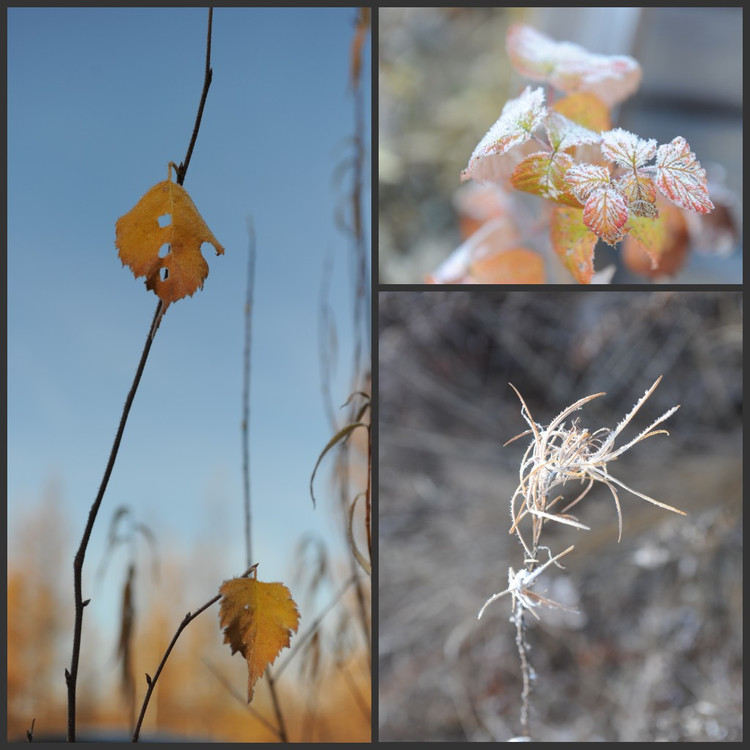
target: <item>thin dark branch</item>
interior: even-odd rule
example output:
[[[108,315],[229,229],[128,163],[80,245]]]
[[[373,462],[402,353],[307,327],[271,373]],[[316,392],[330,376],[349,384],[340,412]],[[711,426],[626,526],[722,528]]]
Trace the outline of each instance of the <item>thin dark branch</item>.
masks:
[[[160,300],[155,313],[154,318],[137,370],[132,386],[126,400],[118,429],[99,491],[90,511],[82,539],[74,560],[74,586],[75,616],[73,650],[70,671],[66,670],[66,679],[68,691],[68,741],[75,741],[76,701],[76,688],[80,651],[82,628],[83,610],[89,600],[84,602],[82,596],[82,574],[84,558],[95,520],[99,510],[116,458],[127,420],[151,347],[157,321],[162,311],[162,304]]]
[[[245,311],[245,335],[243,393],[243,415],[242,424],[243,446],[243,479],[246,547],[246,562],[250,566],[252,558],[250,471],[250,445],[249,441],[250,399],[251,353],[252,331],[252,320],[254,285],[254,275],[256,252],[256,238],[252,220],[248,217],[247,223],[248,227],[249,241],[248,272]]]
[[[137,390],[154,337],[162,317],[168,306],[160,300],[157,306],[141,359],[130,391],[128,395],[110,456],[98,494],[90,510],[86,527],[77,553],[74,560],[74,586],[75,616],[72,661],[70,670],[65,671],[68,694],[68,741],[75,741],[76,725],[76,691],[82,630],[83,610],[90,600],[82,601],[82,573],[85,554],[91,534],[117,455],[129,412]],[[190,144],[184,162],[179,166],[177,181],[182,186],[198,133],[203,110],[212,76],[210,65],[211,31],[212,27],[212,9],[209,9],[207,40],[206,67],[202,95]]]
[[[140,731],[147,707],[156,684],[170,654],[180,635],[187,625],[199,616],[204,611],[214,604],[221,598],[222,594],[219,593],[203,605],[195,613],[188,612],[183,619],[165,652],[159,665],[153,677],[146,675],[148,687],[141,709],[131,742],[138,742]],[[240,577],[242,578],[246,577],[257,567],[254,565],[244,572]]]
[[[185,177],[197,138],[201,122],[204,107],[209,89],[212,79],[212,70],[210,66],[211,41],[212,31],[212,13],[213,9],[209,7],[207,35],[206,56],[206,61],[203,88],[192,135],[185,158],[179,166],[177,170],[177,184],[183,185]]]

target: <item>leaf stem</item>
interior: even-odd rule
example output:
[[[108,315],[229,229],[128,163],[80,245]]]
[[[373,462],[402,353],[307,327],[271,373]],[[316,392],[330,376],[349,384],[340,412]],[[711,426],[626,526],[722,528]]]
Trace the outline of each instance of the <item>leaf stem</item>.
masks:
[[[243,401],[242,424],[243,460],[243,486],[245,526],[246,559],[248,566],[252,559],[252,528],[251,505],[250,472],[250,439],[249,435],[250,409],[251,355],[252,347],[252,320],[256,247],[256,237],[252,220],[248,216],[247,225],[249,240],[247,283],[245,309],[245,343],[243,363]]]
[[[140,731],[147,707],[156,684],[170,654],[183,630],[204,611],[214,604],[221,598],[222,594],[218,593],[193,613],[189,612],[185,615],[162,658],[153,677],[146,675],[148,687],[135,728],[131,742],[138,742]],[[257,566],[257,563],[246,570],[240,577],[244,578],[251,574]]]

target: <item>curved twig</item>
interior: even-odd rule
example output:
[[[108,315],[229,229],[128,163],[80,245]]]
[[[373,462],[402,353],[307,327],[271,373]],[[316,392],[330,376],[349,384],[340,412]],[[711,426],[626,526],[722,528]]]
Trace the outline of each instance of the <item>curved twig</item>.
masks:
[[[146,673],[146,679],[148,687],[135,728],[131,742],[138,742],[140,731],[147,707],[156,684],[170,654],[182,632],[188,624],[221,598],[222,594],[219,593],[203,605],[195,613],[188,612],[179,626],[164,654],[161,661],[158,666],[153,678]],[[245,578],[256,568],[256,564],[247,569],[239,578]]]

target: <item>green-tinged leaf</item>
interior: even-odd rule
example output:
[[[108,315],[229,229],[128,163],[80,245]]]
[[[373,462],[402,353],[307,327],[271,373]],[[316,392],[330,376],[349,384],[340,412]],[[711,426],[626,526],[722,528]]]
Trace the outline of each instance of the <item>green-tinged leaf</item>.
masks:
[[[557,206],[553,209],[550,225],[550,232],[552,247],[566,268],[579,283],[586,284],[590,283],[594,272],[593,264],[594,250],[598,237],[586,227],[583,221],[583,208],[578,208]]]
[[[576,207],[581,207],[581,203],[577,199],[564,179],[566,173],[575,163],[570,155],[563,153],[538,152],[527,157],[519,163],[510,178],[510,182],[516,189],[546,198],[561,204]]]
[[[651,261],[652,268],[658,267],[660,257],[666,245],[668,235],[666,219],[663,215],[652,219],[644,217],[632,216],[629,221],[630,231],[629,235],[649,257]]]

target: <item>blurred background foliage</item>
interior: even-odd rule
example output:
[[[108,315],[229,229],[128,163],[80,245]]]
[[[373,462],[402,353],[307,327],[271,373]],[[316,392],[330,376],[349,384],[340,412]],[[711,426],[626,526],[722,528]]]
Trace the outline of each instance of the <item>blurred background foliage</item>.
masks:
[[[462,242],[454,202],[460,175],[477,143],[498,117],[507,99],[517,96],[528,81],[519,77],[510,66],[505,49],[505,32],[512,22],[527,22],[557,40],[576,42],[596,53],[633,55],[643,67],[642,88],[615,113],[615,124],[662,143],[682,134],[712,178],[723,179],[733,199],[733,219],[741,224],[742,176],[742,8],[455,8],[381,8],[379,15],[379,276],[381,284],[420,283]],[[676,282],[741,283],[741,255],[736,249],[730,257],[694,253]],[[613,283],[645,281],[623,269],[618,252],[599,242],[596,251],[596,271],[613,262],[617,266]],[[531,209],[538,212],[543,201],[529,196]]]
[[[501,445],[527,428],[509,381],[519,389],[537,422],[546,424],[575,399],[605,391],[578,413],[583,428],[614,427],[660,374],[664,379],[624,432],[621,445],[676,403],[682,406],[663,426],[671,433],[650,438],[609,466],[611,474],[637,490],[688,512],[687,518],[664,511],[622,490],[623,538],[618,544],[616,509],[607,488],[597,486],[581,505],[578,518],[593,529],[586,533],[566,527],[545,528],[546,543],[558,552],[575,543],[564,572],[558,570],[537,588],[553,600],[578,603],[579,619],[547,608],[530,626],[531,662],[538,675],[532,694],[531,732],[534,739],[552,741],[739,740],[742,736],[742,293],[738,292],[436,292],[380,292],[379,374],[379,599],[380,625],[379,708],[381,740],[506,740],[518,733],[521,680],[508,599],[494,603],[479,622],[476,614],[488,597],[506,588],[508,567],[520,568],[522,551],[510,529],[509,505],[527,439]]]

